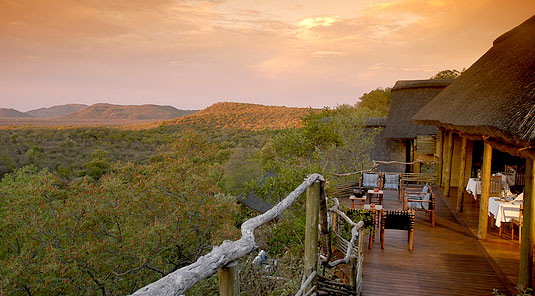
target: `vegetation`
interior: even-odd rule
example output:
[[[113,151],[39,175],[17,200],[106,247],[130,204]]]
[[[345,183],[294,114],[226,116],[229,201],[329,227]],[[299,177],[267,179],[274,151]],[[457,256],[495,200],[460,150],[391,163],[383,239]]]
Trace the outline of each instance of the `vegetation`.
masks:
[[[363,94],[359,99],[356,105],[356,108],[361,109],[367,108],[371,112],[370,116],[384,117],[388,116],[391,98],[391,88],[378,88],[370,92]]]
[[[466,69],[463,68],[462,71],[454,70],[456,69],[450,70],[444,70],[440,71],[436,74],[429,78],[432,79],[454,79],[461,75]]]
[[[217,186],[222,170],[217,147],[196,135],[185,135],[161,151],[158,160],[144,165],[130,163],[122,164],[118,163],[96,183],[85,177],[65,184],[56,173],[27,166],[5,176],[0,185],[0,192],[3,198],[0,210],[0,258],[1,290],[9,294],[48,295],[59,295],[128,294],[170,272],[190,263],[224,239],[235,239],[238,231],[234,224],[234,217],[239,213],[235,200],[222,194]]]
[[[329,177],[334,172],[346,172],[369,164],[368,154],[373,144],[374,131],[367,131],[362,128],[363,119],[374,112],[368,108],[342,107],[306,112],[299,124],[280,124],[277,130],[261,130],[254,125],[245,124],[252,118],[244,115],[231,126],[223,127],[216,123],[226,117],[215,116],[215,121],[205,122],[207,115],[198,116],[199,120],[180,124],[167,123],[150,129],[130,130],[103,127],[59,129],[0,129],[0,167],[4,176],[0,183],[0,218],[0,291],[10,294],[83,295],[108,295],[127,294],[195,260],[226,239],[236,239],[242,222],[253,214],[236,203],[234,196],[251,191],[274,203],[294,189],[308,173],[319,172]],[[251,265],[251,257],[240,262],[247,288],[242,290],[243,295],[278,295],[294,293],[300,281],[305,223],[304,204],[298,203],[279,220],[258,230],[256,234],[259,246],[280,263],[276,269],[260,270]],[[217,277],[198,284],[187,294],[192,295],[216,293]],[[275,280],[260,282],[267,275]],[[271,116],[265,116],[265,122],[271,122]]]

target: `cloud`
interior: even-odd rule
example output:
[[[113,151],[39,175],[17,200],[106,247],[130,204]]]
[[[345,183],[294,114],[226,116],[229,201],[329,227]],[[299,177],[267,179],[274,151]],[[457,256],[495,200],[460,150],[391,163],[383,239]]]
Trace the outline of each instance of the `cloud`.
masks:
[[[346,56],[349,54],[347,52],[337,51],[316,51],[311,54],[312,56],[321,57]]]

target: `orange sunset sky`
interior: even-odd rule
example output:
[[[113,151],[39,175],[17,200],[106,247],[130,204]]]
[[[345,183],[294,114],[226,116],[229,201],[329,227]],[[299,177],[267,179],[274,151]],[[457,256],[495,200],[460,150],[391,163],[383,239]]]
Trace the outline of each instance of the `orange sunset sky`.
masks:
[[[67,103],[162,104],[184,109],[201,109],[219,101],[233,101],[277,105],[311,107],[334,106],[345,103],[354,104],[362,94],[378,87],[390,87],[399,79],[426,79],[441,70],[467,68],[492,46],[492,41],[500,35],[535,14],[535,0],[401,0],[397,1],[337,0],[290,1],[286,0],[223,0],[201,1],[141,0],[0,0],[0,107],[13,108],[21,111]]]

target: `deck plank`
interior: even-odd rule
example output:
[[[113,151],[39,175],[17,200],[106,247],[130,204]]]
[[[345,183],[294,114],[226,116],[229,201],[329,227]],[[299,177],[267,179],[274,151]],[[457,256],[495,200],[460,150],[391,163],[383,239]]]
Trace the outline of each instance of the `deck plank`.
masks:
[[[491,295],[492,290],[496,288],[503,293],[508,293],[508,288],[493,268],[487,259],[488,255],[481,251],[477,240],[454,216],[441,198],[437,197],[436,225],[434,229],[424,212],[417,212],[415,222],[414,247],[412,252],[408,252],[407,232],[398,230],[385,230],[385,249],[381,250],[378,235],[372,249],[365,249],[363,276],[364,281],[362,295]],[[385,192],[383,204],[386,209],[400,209],[401,205],[397,197],[397,192]],[[512,267],[516,264],[509,255],[499,261]],[[507,247],[499,252],[506,253],[510,251]]]

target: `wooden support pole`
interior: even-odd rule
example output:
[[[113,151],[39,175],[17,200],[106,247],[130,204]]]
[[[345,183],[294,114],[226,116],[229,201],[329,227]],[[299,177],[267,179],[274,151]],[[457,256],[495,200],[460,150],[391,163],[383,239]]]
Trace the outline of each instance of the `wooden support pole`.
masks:
[[[446,154],[446,158],[444,166],[444,173],[445,177],[444,188],[444,193],[445,197],[450,195],[451,175],[452,162],[453,156],[453,152],[454,142],[453,133],[449,132],[448,133],[447,148],[445,152]]]
[[[436,172],[437,176],[438,186],[442,186],[442,177],[443,157],[443,146],[444,136],[442,130],[438,130],[437,137],[436,151],[437,153],[438,159],[438,163],[436,167]]]
[[[491,173],[492,151],[492,147],[485,140],[484,145],[482,169],[481,191],[480,204],[479,221],[478,228],[478,233],[477,237],[481,240],[486,239],[488,220],[488,202],[490,194],[490,181]]]
[[[234,261],[221,268],[220,268],[218,272],[219,276],[219,288],[220,296],[239,296],[240,292],[239,285],[239,280],[238,267],[236,261]]]
[[[319,218],[321,181],[316,181],[306,190],[306,218],[305,241],[304,264],[304,273],[306,278],[317,269],[318,257],[318,228]],[[316,286],[316,280],[313,280],[308,286],[306,290],[309,290],[312,286]]]
[[[465,176],[467,156],[467,140],[464,136],[461,139],[461,153],[460,160],[459,177],[458,181],[457,200],[456,210],[459,212],[463,212],[464,189],[465,185]]]
[[[357,257],[352,255],[350,258],[350,264],[349,285],[356,289],[357,281],[356,282],[357,272]],[[359,252],[361,251],[359,248]]]
[[[533,212],[535,208],[535,177],[534,160],[530,159],[526,159],[525,182],[525,187],[523,205],[523,222],[521,243],[520,256],[519,279],[519,284],[520,289],[532,288],[533,251],[535,236],[534,228],[535,216]]]

